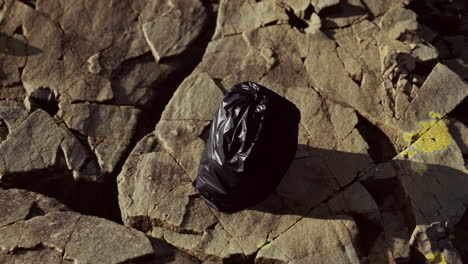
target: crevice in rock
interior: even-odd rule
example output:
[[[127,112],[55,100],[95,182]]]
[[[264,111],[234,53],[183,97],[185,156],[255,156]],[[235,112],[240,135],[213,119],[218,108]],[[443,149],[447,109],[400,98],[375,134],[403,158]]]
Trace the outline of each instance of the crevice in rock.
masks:
[[[72,237],[72,236],[76,229],[77,225],[80,220],[82,216],[80,215],[76,220],[71,231],[65,244],[64,245],[62,253],[62,259],[66,259],[65,258],[66,251],[65,251],[68,244],[71,241]]]
[[[295,15],[293,10],[291,10],[293,9],[285,10],[288,17],[288,24],[302,32],[305,31],[303,30],[309,26],[305,21],[304,21]]]
[[[30,110],[33,111],[36,109],[42,109],[46,111],[51,116],[53,116],[58,112],[59,108],[58,103],[59,105],[59,103],[53,92],[50,88],[46,87],[42,87],[32,92],[31,95],[27,98]]]
[[[399,170],[398,166],[394,165],[394,167],[397,171],[395,194],[395,198],[402,209],[403,214],[405,219],[404,219],[407,226],[408,233],[408,237],[411,237],[412,232],[416,226],[416,219],[413,213],[414,210],[420,210],[417,208],[413,208],[413,204],[409,195],[405,191],[405,189],[401,182],[400,178],[405,176],[400,175],[401,173]],[[421,211],[421,215],[424,216],[424,215]]]
[[[468,126],[468,114],[467,116],[468,110],[468,97],[465,97],[463,101],[454,109],[449,113],[447,115],[448,118],[453,118],[461,122],[466,126]]]
[[[126,219],[128,223],[128,227],[129,226],[145,233],[146,233],[151,230],[152,230],[152,227],[150,218],[147,216],[133,216]]]
[[[200,138],[204,141],[205,145],[209,137],[210,130],[211,124],[212,122],[209,123],[209,124],[204,127],[201,133],[198,137]]]
[[[378,127],[374,125],[369,121],[357,112],[358,119],[358,123],[356,127],[362,136],[369,146],[368,153],[375,163],[380,163],[388,161],[398,154],[397,153],[393,144],[390,140]]]
[[[436,60],[427,61],[425,62],[421,62],[416,60],[415,63],[415,67],[412,71],[411,73],[414,75],[427,76],[431,73],[435,66],[436,66],[437,62]]]
[[[122,223],[119,206],[118,206],[116,186],[114,190],[110,187],[115,183],[105,175],[103,182],[88,182],[81,180],[75,180],[73,177],[73,172],[67,168],[63,151],[60,147],[57,154],[56,166],[50,168],[34,171],[18,173],[7,173],[2,176],[2,183],[0,183],[0,187],[5,189],[16,188],[23,189],[42,194],[49,197],[53,197],[64,204],[72,210],[87,215],[92,215],[114,221],[118,223]],[[41,212],[33,211],[33,215]],[[84,136],[76,135],[78,139]],[[92,152],[90,158],[95,157]],[[69,130],[72,134],[74,130]],[[86,143],[84,146],[89,147]],[[94,162],[88,160],[87,162]]]
[[[18,0],[18,1],[23,3],[29,6],[34,9],[36,9],[36,0]]]
[[[13,34],[15,34],[24,35],[23,31],[23,27],[24,26],[20,25],[14,30]]]
[[[183,228],[179,226],[173,225],[164,221],[160,219],[155,218],[151,218],[150,223],[151,221],[151,226],[156,227],[160,227],[176,232],[180,234],[201,235],[203,235],[204,232],[203,231],[199,231],[187,229]]]
[[[31,251],[35,251],[48,250],[46,249],[53,250],[58,250],[58,248],[52,247],[41,242],[29,248],[19,247],[17,247],[13,250],[12,255],[21,255],[27,252]]]
[[[36,202],[32,202],[34,203],[32,204],[28,214],[25,219],[26,220],[28,220],[35,217],[45,215],[45,212],[38,206]]]
[[[9,134],[9,131],[8,127],[4,121],[0,119],[0,145],[1,143],[1,142],[5,140]]]

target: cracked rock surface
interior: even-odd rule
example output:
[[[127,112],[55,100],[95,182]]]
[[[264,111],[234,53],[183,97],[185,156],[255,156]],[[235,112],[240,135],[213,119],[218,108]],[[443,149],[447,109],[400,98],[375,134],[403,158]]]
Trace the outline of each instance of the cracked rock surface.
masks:
[[[53,199],[34,193],[16,189],[0,190],[0,197],[2,213],[0,225],[0,259],[2,263],[31,263],[35,262],[48,263],[120,263],[153,254],[153,248],[148,238],[141,232],[117,224],[111,221],[70,211],[62,204]]]
[[[467,66],[468,4],[459,0],[189,0],[83,1],[0,0],[0,210],[0,263],[7,263],[203,263],[461,263],[468,262],[468,192]],[[253,81],[269,88],[295,104],[301,112],[297,154],[277,189],[262,203],[233,214],[218,213],[199,198],[193,185],[213,114],[227,90],[242,81]]]

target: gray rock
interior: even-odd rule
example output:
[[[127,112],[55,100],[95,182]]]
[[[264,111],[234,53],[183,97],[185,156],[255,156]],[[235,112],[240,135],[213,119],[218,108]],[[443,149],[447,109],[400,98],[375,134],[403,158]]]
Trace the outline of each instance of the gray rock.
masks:
[[[402,124],[402,129],[408,131],[418,129],[417,123],[430,118],[429,113],[435,113],[436,116],[444,116],[456,107],[468,94],[468,85],[455,73],[446,66],[439,63],[433,69],[427,78],[420,90],[417,97],[411,102],[404,113],[404,118]],[[450,96],[446,98],[442,97],[434,97],[433,95],[439,93],[450,94]]]
[[[339,4],[340,1],[338,0],[313,0],[311,1],[310,1],[314,8],[317,12],[320,12],[320,10],[325,8],[328,7]]]
[[[0,260],[4,263],[30,263],[40,261],[44,263],[61,263],[65,262],[94,263],[119,263],[141,259],[155,254],[150,240],[142,233],[107,220],[91,216],[81,215],[75,212],[67,211],[66,207],[53,199],[27,191],[12,189],[10,190],[0,190],[0,206],[3,212],[0,227]],[[23,208],[19,210],[12,210],[12,208]]]
[[[58,126],[52,118],[43,110],[38,110],[33,113],[10,133],[6,139],[0,146],[1,159],[0,168],[0,175],[12,175],[13,178],[15,174],[45,169],[60,165],[59,155],[64,155],[66,169],[73,171],[75,179],[82,179],[92,181],[100,180],[95,167],[88,160],[89,154],[82,144],[69,132]]]
[[[2,201],[2,214],[0,217],[0,228],[17,222],[26,219],[28,216],[33,215],[35,210],[45,213],[50,213],[56,211],[63,211],[67,209],[67,207],[57,201],[35,193],[17,189],[13,189],[9,190],[0,190],[0,201]]]
[[[224,0],[221,1],[218,13],[216,31],[213,37],[215,39],[222,37],[241,33],[250,30],[255,29],[272,22],[280,22],[288,19],[284,9],[273,1],[269,0],[257,2],[248,1],[244,0],[236,2]]]
[[[144,234],[136,230],[122,226],[110,221],[91,216],[81,216],[75,224],[73,232],[71,233],[67,243],[64,248],[64,252],[63,259],[73,260],[78,262],[89,263],[120,263],[147,256],[153,254],[153,249],[149,240]]]
[[[408,0],[385,0],[379,1],[367,0],[363,0],[363,2],[375,18],[387,12],[392,7],[408,5],[410,1]]]
[[[150,21],[143,24],[143,31],[146,40],[151,49],[154,56],[157,62],[162,58],[177,55],[184,51],[201,33],[207,18],[205,10],[201,2],[197,0],[191,1],[174,1],[170,10],[166,11],[160,16]]]
[[[411,31],[415,32],[417,29],[416,13],[408,9],[401,7],[394,7],[384,14],[381,19],[379,25],[382,30],[386,33],[386,38],[391,39],[397,39],[402,34],[406,31]]]
[[[214,111],[218,106],[223,97],[223,92],[215,83],[208,74],[204,73],[203,73],[186,78],[174,95],[175,99],[170,101],[166,107],[161,119],[166,120],[193,120],[208,121],[212,119]],[[209,93],[209,97],[205,96]],[[190,108],[185,106],[190,105]]]
[[[450,119],[449,127],[450,133],[453,138],[456,142],[461,151],[464,155],[468,154],[468,127],[463,123],[454,119],[452,119],[451,121]]]
[[[89,145],[96,156],[97,160],[102,171],[109,173],[113,171],[115,167],[128,147],[136,130],[137,124],[141,111],[129,106],[119,106],[95,104],[68,104],[62,103],[59,105],[60,111],[57,115],[62,118],[69,129],[71,129],[87,137]]]
[[[355,244],[358,234],[355,222],[348,218],[328,220],[308,218],[304,218],[278,238],[270,241],[266,240],[261,247],[255,259],[255,263],[312,263],[318,261],[325,263],[359,263],[359,258],[355,248]]]

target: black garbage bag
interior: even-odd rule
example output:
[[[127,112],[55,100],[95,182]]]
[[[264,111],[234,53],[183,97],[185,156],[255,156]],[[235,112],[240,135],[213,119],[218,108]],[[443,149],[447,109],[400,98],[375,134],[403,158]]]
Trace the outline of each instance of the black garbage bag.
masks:
[[[211,206],[222,212],[235,212],[246,208],[262,201],[272,193],[278,185],[289,167],[297,150],[298,127],[300,119],[300,113],[294,104],[270,90],[253,82],[244,82],[234,86],[226,95],[216,112],[209,131],[209,136],[198,169],[198,174],[195,185],[201,197]]]

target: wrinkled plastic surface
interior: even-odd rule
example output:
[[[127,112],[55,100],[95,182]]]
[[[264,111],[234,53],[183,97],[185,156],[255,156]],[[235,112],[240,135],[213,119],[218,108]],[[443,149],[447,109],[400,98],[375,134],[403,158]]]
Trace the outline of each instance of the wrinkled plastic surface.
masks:
[[[272,193],[280,182],[290,165],[297,150],[298,127],[300,119],[300,113],[294,104],[270,90],[253,82],[245,82],[236,85],[227,93],[215,114],[209,132],[209,136],[198,169],[198,174],[195,185],[201,197],[211,206],[222,212],[235,212],[246,208],[262,201]]]

